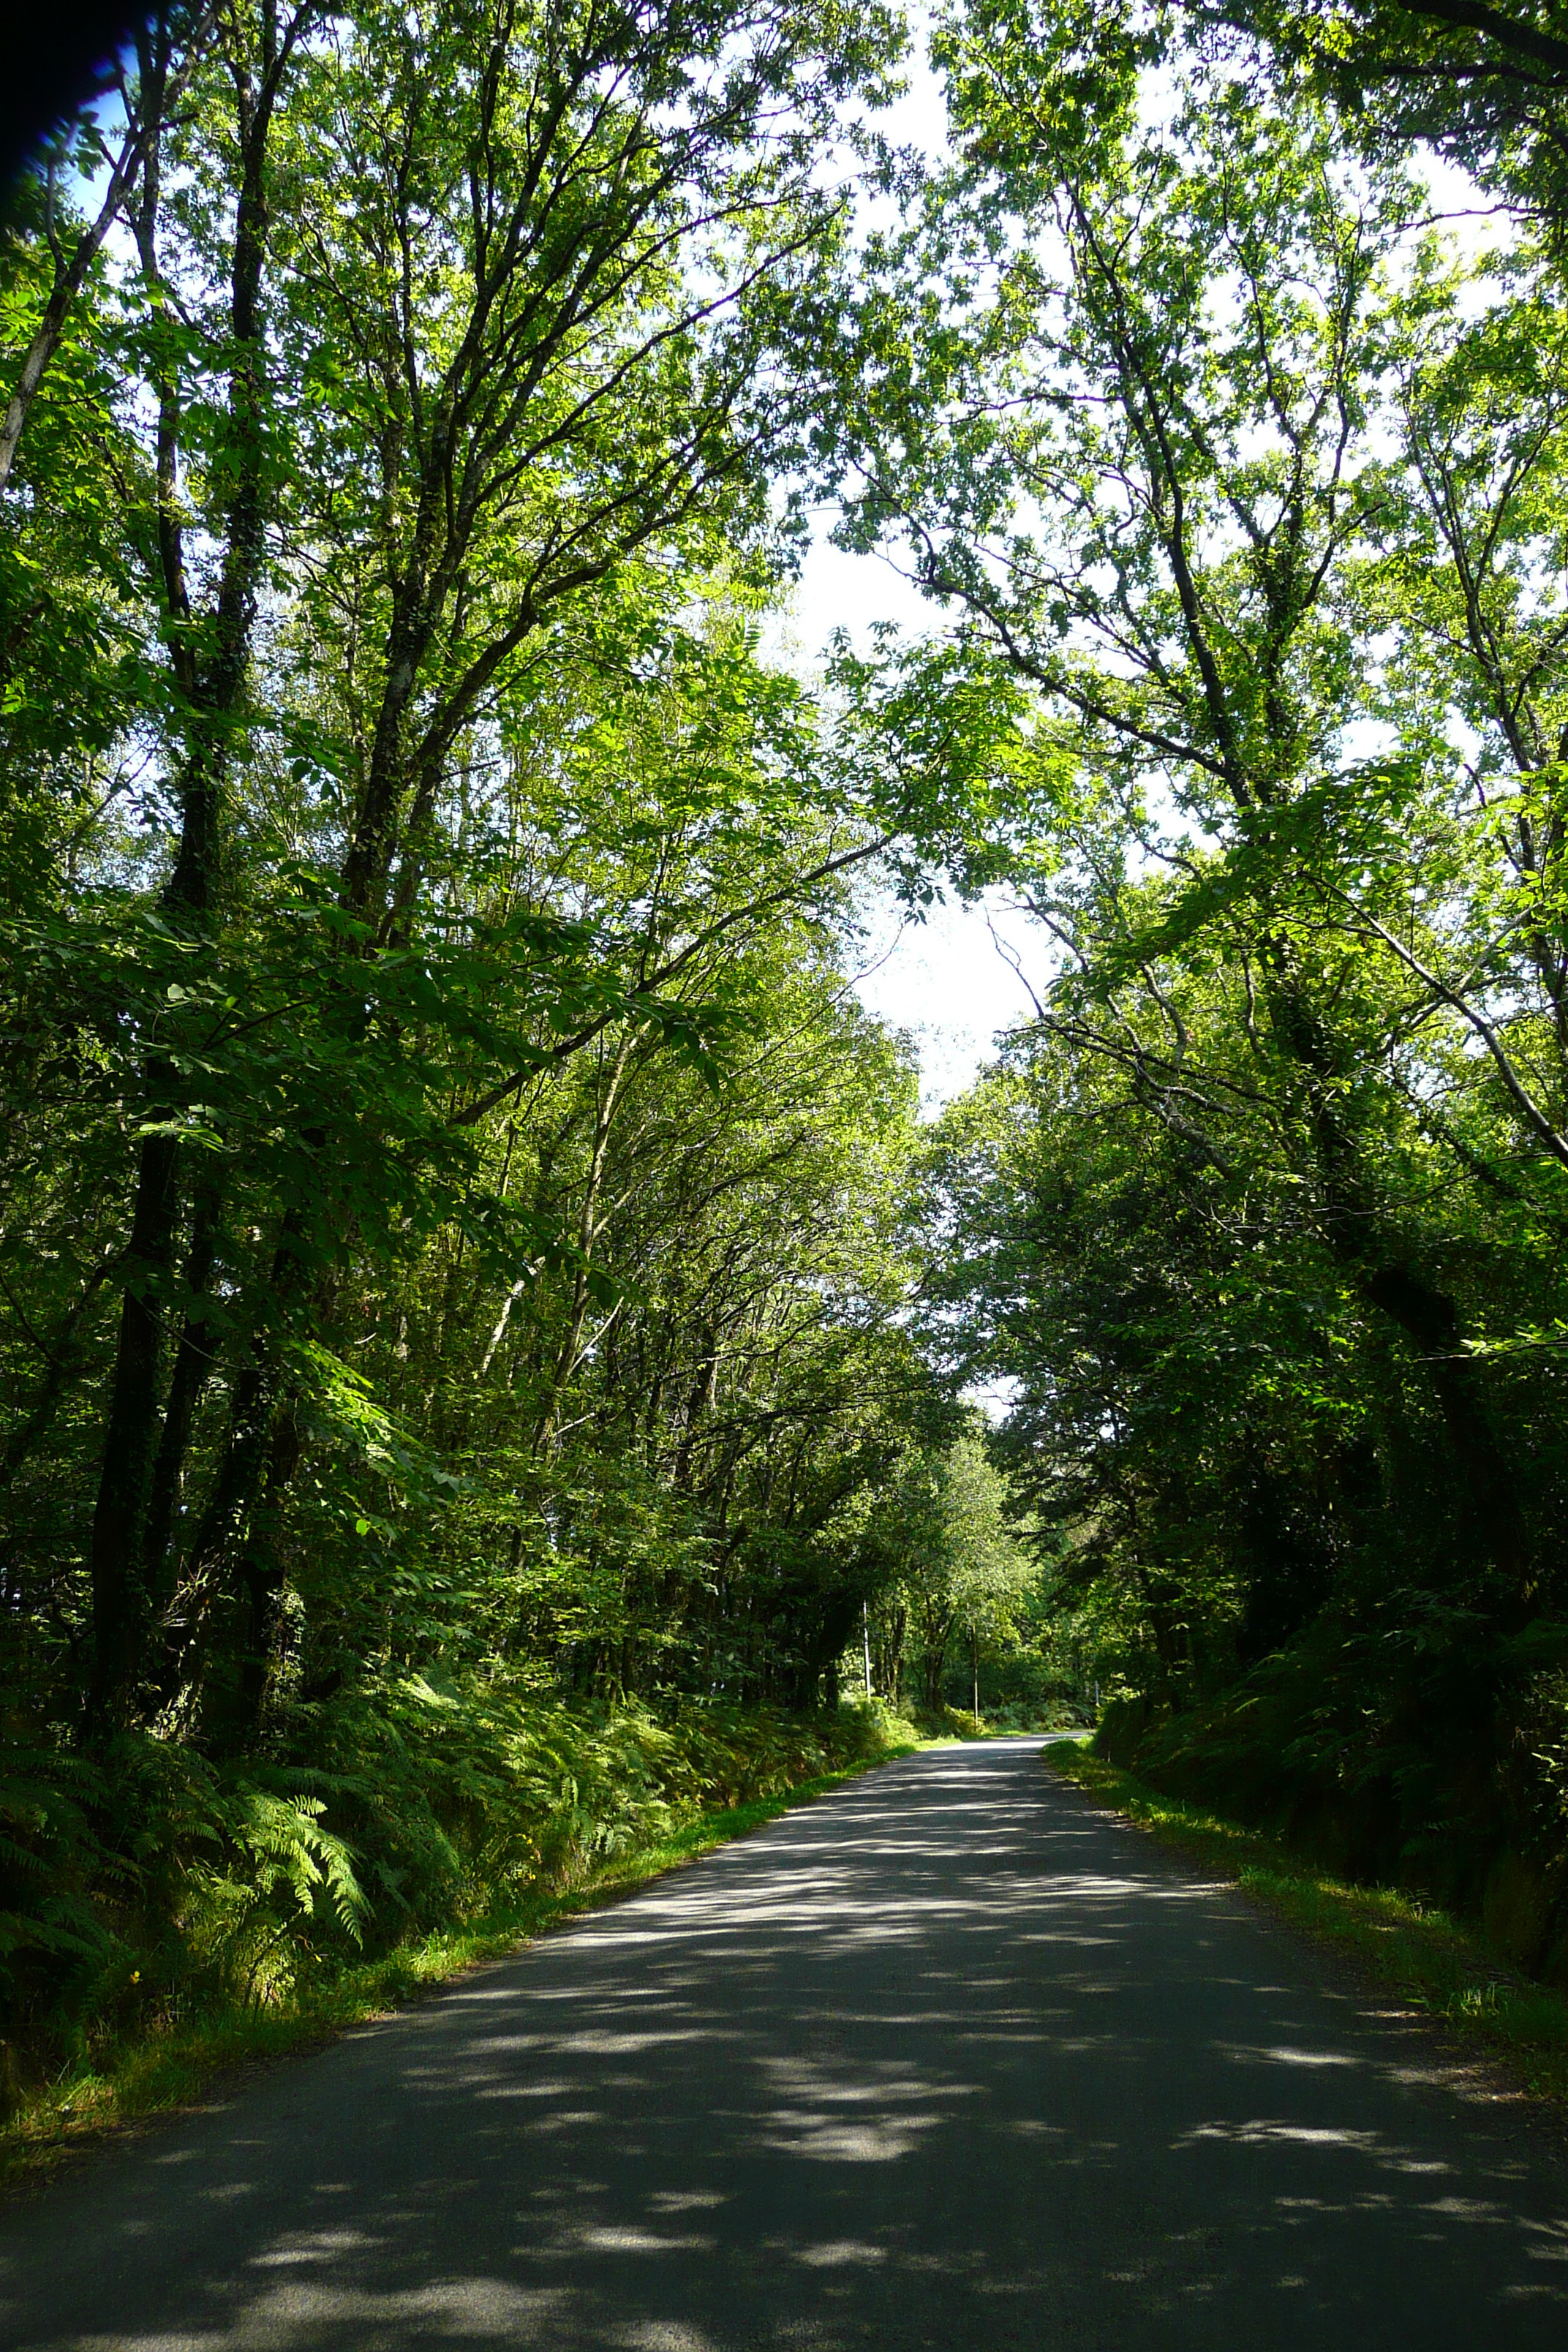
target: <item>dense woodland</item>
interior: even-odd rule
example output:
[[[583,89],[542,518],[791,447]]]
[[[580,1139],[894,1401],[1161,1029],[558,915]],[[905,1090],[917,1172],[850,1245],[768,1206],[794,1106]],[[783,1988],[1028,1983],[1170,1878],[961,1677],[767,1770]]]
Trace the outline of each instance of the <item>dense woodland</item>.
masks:
[[[953,4],[910,31],[892,7],[510,0],[169,0],[10,193],[0,254],[0,1090],[1,1985],[16,2082],[226,2000],[285,2000],[361,1950],[574,1870],[680,1816],[875,1750],[894,1708],[1023,1724],[1112,1696],[1100,1738],[1152,1775],[1475,1910],[1525,1966],[1568,1972],[1568,1597],[1563,1583],[1568,1286],[1568,11]],[[912,1045],[860,1007],[867,909],[958,893],[1028,909],[1033,1011],[969,1094],[922,1122]],[[929,598],[930,625],[784,656],[792,580],[813,527],[901,564]],[[896,144],[887,107],[927,41],[950,110],[943,152]]]

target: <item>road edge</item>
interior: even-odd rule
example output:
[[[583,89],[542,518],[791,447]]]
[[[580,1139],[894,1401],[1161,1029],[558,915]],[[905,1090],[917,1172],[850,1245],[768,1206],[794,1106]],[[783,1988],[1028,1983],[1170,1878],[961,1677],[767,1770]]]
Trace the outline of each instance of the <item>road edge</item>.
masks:
[[[238,2011],[195,2027],[147,2036],[122,2051],[109,2072],[53,2084],[0,2128],[0,2204],[14,2202],[42,2188],[61,2168],[172,2120],[223,2101],[258,2074],[321,2048],[357,2028],[417,2005],[479,1969],[498,1965],[587,1913],[610,1906],[846,1784],[927,1749],[962,1743],[912,1736],[869,1758],[749,1804],[700,1816],[657,1844],[632,1850],[597,1866],[574,1886],[541,1892],[505,1912],[491,1912],[396,1947],[379,1959],[348,1970],[325,1998],[273,2012]]]
[[[1526,2101],[1556,2139],[1568,2130],[1568,1996],[1506,1967],[1473,1930],[1404,1890],[1356,1885],[1337,1879],[1276,1838],[1163,1794],[1125,1770],[1090,1754],[1085,1739],[1052,1741],[1041,1750],[1043,1768],[1139,1830],[1199,1860],[1308,1940],[1331,1951],[1370,1988],[1394,1993],[1412,2014],[1428,2022],[1467,2069],[1485,2068],[1493,2080],[1489,2095]]]

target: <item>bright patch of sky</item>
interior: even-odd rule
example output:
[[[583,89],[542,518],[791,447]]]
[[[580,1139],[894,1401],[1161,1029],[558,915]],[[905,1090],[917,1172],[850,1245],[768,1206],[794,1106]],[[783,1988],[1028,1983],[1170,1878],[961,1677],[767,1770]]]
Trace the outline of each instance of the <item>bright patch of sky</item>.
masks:
[[[950,894],[912,919],[889,890],[867,889],[859,904],[865,935],[855,991],[869,1013],[910,1036],[920,1057],[922,1112],[930,1118],[968,1087],[994,1055],[998,1035],[1030,1017],[1034,1004],[1024,975],[1040,984],[1047,944],[1039,929],[999,891],[969,907]],[[824,516],[771,650],[807,675],[818,674],[822,653],[839,629],[867,650],[873,623],[891,622],[910,636],[930,634],[942,625],[942,614],[884,556],[850,554],[831,544],[831,515]]]
[[[889,891],[867,890],[859,905],[866,933],[855,991],[869,1013],[909,1035],[919,1054],[922,1113],[931,1118],[965,1090],[994,1055],[998,1037],[1030,1016],[1033,1002],[1019,970],[1040,981],[1046,942],[1028,919],[997,892],[969,907],[950,894],[913,920]],[[926,599],[889,557],[850,554],[830,543],[835,512],[824,509],[773,651],[808,675],[816,673],[830,639],[842,629],[860,650],[869,650],[873,624],[894,623],[908,635],[929,635],[943,626],[942,609]],[[927,61],[929,14],[911,8],[912,49],[904,69],[907,93],[876,120],[876,127],[896,145],[916,148],[933,161],[947,155],[945,94]]]

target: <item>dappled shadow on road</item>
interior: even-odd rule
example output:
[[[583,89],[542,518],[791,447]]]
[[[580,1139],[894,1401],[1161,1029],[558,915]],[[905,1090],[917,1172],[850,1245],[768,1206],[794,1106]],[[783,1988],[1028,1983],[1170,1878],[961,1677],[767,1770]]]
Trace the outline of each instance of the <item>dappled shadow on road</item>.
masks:
[[[366,2032],[58,2192],[0,2242],[0,2306],[7,2342],[55,2352],[395,2352],[457,2345],[671,2352],[850,2352],[850,2347],[1544,2347],[1568,2331],[1568,2219],[1554,2168],[1504,2115],[1459,2105],[1416,2032],[1314,1982],[1310,1961],[1217,1888],[1047,1780],[1032,1743],[994,1742],[891,1766],[404,2017]]]

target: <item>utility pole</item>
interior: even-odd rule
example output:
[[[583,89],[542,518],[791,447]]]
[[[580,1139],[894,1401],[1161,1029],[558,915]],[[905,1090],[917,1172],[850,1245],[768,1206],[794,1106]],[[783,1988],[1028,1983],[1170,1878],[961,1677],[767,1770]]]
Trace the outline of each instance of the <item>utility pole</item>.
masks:
[[[863,1648],[865,1695],[868,1701],[872,1697],[872,1688],[868,1626],[868,1603],[863,1599]]]
[[[978,1635],[977,1620],[972,1620],[972,1654],[973,1703],[973,1711],[977,1727],[979,1720],[978,1696]]]

